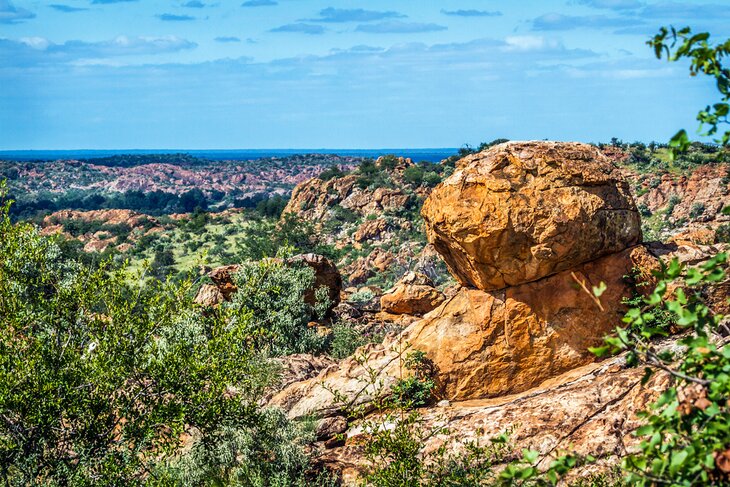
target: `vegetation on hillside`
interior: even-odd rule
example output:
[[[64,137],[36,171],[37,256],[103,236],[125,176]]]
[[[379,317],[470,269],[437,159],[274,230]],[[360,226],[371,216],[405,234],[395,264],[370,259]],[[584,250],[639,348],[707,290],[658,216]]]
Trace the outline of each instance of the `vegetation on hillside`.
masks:
[[[376,248],[366,239],[337,247],[328,235],[352,236],[358,229],[380,219],[392,238],[377,245],[380,251],[398,253],[408,242],[424,243],[418,213],[424,194],[454,170],[455,159],[437,165],[422,163],[397,169],[404,161],[386,156],[378,161],[364,161],[351,172],[360,190],[394,189],[407,202],[380,215],[359,213],[338,203],[329,207],[321,229],[303,219],[282,213],[286,199],[239,196],[230,202],[247,210],[216,216],[203,211],[226,198],[195,188],[177,195],[160,191],[104,195],[66,192],[53,201],[22,207],[18,215],[51,209],[48,205],[86,205],[107,208],[115,204],[148,208],[156,205],[160,214],[181,208],[188,217],[159,219],[160,235],[123,224],[68,219],[56,221],[73,237],[101,234],[114,242],[134,244],[126,258],[112,250],[92,260],[71,241],[44,235],[30,222],[11,222],[12,205],[0,186],[0,482],[4,485],[219,485],[272,486],[337,485],[339,479],[317,466],[309,445],[316,437],[312,420],[291,422],[282,411],[261,406],[265,395],[280,377],[274,358],[302,352],[345,358],[368,340],[346,323],[337,323],[330,334],[320,334],[309,322],[325,317],[329,303],[321,288],[313,305],[303,299],[315,282],[311,268],[286,265],[282,259],[294,252],[318,252],[349,266]],[[622,468],[579,481],[586,485],[726,485],[730,483],[730,358],[728,323],[706,304],[707,288],[728,280],[728,255],[719,253],[697,267],[671,261],[657,274],[651,291],[630,297],[624,323],[596,354],[624,353],[628,366],[645,368],[645,381],[658,372],[670,375],[670,383],[657,402],[639,413],[644,423],[634,432],[641,441],[637,451],[623,452]],[[556,485],[569,471],[595,460],[562,450],[545,459],[533,450],[513,451],[509,424],[497,438],[480,438],[455,454],[450,448],[458,442],[445,427],[428,429],[418,408],[434,404],[437,374],[423,352],[403,349],[400,359],[405,373],[368,408],[342,408],[367,432],[365,484],[375,486]],[[730,44],[709,45],[709,35],[664,29],[649,44],[675,61],[688,56],[692,72],[715,76],[722,101],[699,113],[711,136],[727,121],[728,71],[721,64]],[[729,161],[726,147],[689,143],[681,133],[668,146],[610,143],[629,155],[622,163],[639,171],[681,171],[693,165]],[[238,293],[216,308],[201,307],[192,300],[202,280],[193,267],[213,262],[242,264],[234,279]],[[95,162],[106,167],[135,167],[148,159],[115,157]],[[394,263],[387,272],[369,277],[368,284],[390,284],[404,270]],[[322,181],[347,176],[347,169],[335,164],[319,173]],[[443,434],[444,446],[431,453],[422,451],[426,438]],[[676,333],[679,347],[658,348],[655,341]],[[501,139],[459,152],[462,157],[505,140]],[[367,303],[375,296],[366,290],[351,297]],[[593,291],[597,300],[606,287],[598,285]],[[689,212],[700,216],[705,209],[697,206]],[[718,141],[728,145],[728,131]]]

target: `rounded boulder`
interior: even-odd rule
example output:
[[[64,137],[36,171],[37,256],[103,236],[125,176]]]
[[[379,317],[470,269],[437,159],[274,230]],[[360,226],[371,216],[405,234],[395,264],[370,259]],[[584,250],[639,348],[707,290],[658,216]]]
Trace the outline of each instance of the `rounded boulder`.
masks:
[[[622,178],[617,167],[594,146],[580,143],[540,142],[508,142],[466,157],[458,162],[455,172],[434,189],[425,202],[422,211],[428,240],[442,257],[450,271],[461,284],[489,291],[534,281],[606,255],[619,252],[641,241],[640,217],[629,191],[629,186]]]

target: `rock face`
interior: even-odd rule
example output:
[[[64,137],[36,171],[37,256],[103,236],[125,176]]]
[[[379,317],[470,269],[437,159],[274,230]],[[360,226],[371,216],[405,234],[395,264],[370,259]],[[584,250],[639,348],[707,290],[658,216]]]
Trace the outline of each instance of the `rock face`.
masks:
[[[438,398],[459,401],[494,397],[525,391],[565,372],[596,360],[587,348],[602,344],[602,337],[619,325],[624,311],[621,301],[629,292],[623,278],[632,268],[657,261],[643,246],[638,246],[538,281],[493,292],[462,288],[449,300],[408,327],[399,335],[381,345],[372,345],[361,351],[367,360],[347,359],[311,380],[295,384],[283,390],[273,399],[273,403],[286,409],[293,418],[313,413],[327,415],[337,414],[342,406],[329,391],[336,390],[348,405],[370,404],[377,391],[363,382],[369,368],[379,372],[378,377],[387,390],[402,374],[400,352],[407,347],[425,352],[434,367]],[[600,299],[606,311],[601,311],[586,293],[577,286],[572,274],[590,284],[605,282],[608,287]]]
[[[199,290],[194,300],[198,304],[205,306],[214,306],[226,300],[223,295],[217,286],[208,284],[204,284]]]
[[[620,324],[625,310],[620,301],[630,293],[622,277],[646,262],[656,262],[642,245],[617,254],[613,254],[537,281],[492,292],[463,288],[445,304],[408,329],[403,338],[415,348],[425,352],[438,369],[439,396],[451,400],[477,399],[524,391],[537,386],[544,381],[595,360],[588,348],[600,345],[604,337]],[[606,311],[599,309],[588,294],[577,286],[573,275],[589,284],[606,283],[607,289],[600,299]]]
[[[619,252],[641,241],[640,218],[625,182],[621,179],[617,168],[595,148],[587,144],[548,142],[509,142],[467,157],[460,161],[455,172],[430,193],[422,209],[428,238],[444,259],[451,273],[464,285],[488,291],[517,285],[539,279],[608,254]]]
[[[618,463],[625,450],[636,445],[638,439],[631,433],[642,423],[634,414],[655,399],[670,381],[665,374],[657,374],[645,385],[641,384],[642,368],[626,369],[624,358],[618,357],[599,364],[591,364],[564,374],[539,388],[520,394],[491,399],[452,403],[445,407],[421,410],[422,427],[426,432],[448,426],[449,435],[430,435],[424,440],[423,451],[429,454],[444,445],[448,451],[457,451],[469,442],[478,441],[484,446],[489,440],[513,428],[510,440],[516,452],[524,448],[539,451],[545,462],[549,462],[549,453],[565,449],[581,455],[590,455],[601,459],[585,471],[577,472],[585,474],[605,470],[607,466]],[[347,432],[345,444],[320,451],[319,461],[342,475],[344,485],[359,485],[366,461],[363,446],[368,438],[367,432],[354,423]],[[444,443],[449,437],[453,443]],[[540,469],[548,466],[540,463]]]
[[[385,294],[381,298],[380,302],[382,311],[393,314],[422,315],[434,309],[444,301],[445,297],[441,292],[434,288],[433,283],[426,275],[413,272],[409,272],[391,289]]]
[[[240,267],[239,265],[229,265],[216,268],[209,272],[208,275],[218,289],[224,300],[230,300],[232,296],[237,290],[233,276],[239,271]]]

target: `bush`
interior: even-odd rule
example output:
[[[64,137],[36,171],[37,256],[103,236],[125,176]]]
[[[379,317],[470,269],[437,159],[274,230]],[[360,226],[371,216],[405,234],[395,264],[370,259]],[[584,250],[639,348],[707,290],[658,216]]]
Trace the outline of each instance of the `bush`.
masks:
[[[192,303],[191,283],[157,283],[143,289],[122,270],[88,269],[77,262],[66,260],[53,240],[40,236],[31,225],[11,225],[6,204],[0,211],[0,412],[0,476],[8,485],[112,485],[139,484],[162,463],[180,453],[183,437],[188,434],[207,442],[225,424],[239,429],[258,422],[257,404],[273,370],[250,345],[244,332],[250,328],[249,318],[240,313],[231,321],[225,314],[207,315]]]
[[[639,452],[624,457],[623,468],[629,473],[628,482],[634,485],[718,485],[728,482],[727,470],[723,463],[730,443],[730,412],[727,408],[727,399],[730,395],[730,355],[726,347],[719,346],[712,337],[721,337],[729,331],[721,327],[721,316],[715,315],[704,303],[703,288],[726,280],[727,255],[720,253],[700,266],[688,268],[675,258],[659,275],[656,287],[639,305],[629,309],[624,319],[629,327],[616,329],[616,337],[607,338],[605,346],[593,350],[598,354],[626,351],[628,366],[644,366],[646,382],[657,369],[669,373],[673,380],[657,401],[646,410],[638,413],[645,423],[635,431],[642,439]],[[668,335],[666,326],[657,326],[657,316],[669,316],[674,324],[685,332],[677,343],[684,348],[679,352],[673,349],[657,350],[651,339]]]
[[[403,362],[404,366],[412,371],[414,375],[404,378],[400,378],[392,387],[393,397],[393,401],[396,406],[402,407],[407,409],[421,407],[427,405],[433,397],[432,392],[435,385],[433,378],[435,374],[432,362],[426,356],[424,352],[417,350],[412,350],[408,354]]]
[[[691,208],[689,215],[691,219],[696,219],[700,217],[704,214],[705,210],[705,205],[701,203],[695,203]]]
[[[424,171],[418,166],[414,165],[406,168],[403,173],[403,177],[404,181],[415,186],[419,186],[423,183],[424,177]]]
[[[344,176],[346,173],[342,171],[340,167],[335,165],[326,169],[319,174],[318,178],[324,181],[326,181]]]
[[[673,194],[669,197],[668,202],[665,211],[667,216],[671,216],[672,215],[675,208],[680,202],[681,204],[681,197],[680,199],[678,195]]]
[[[336,485],[325,473],[317,477],[311,472],[312,468],[310,457],[305,449],[306,443],[314,440],[312,424],[291,424],[280,409],[271,408],[260,411],[253,420],[250,427],[234,427],[223,425],[205,440],[196,442],[190,450],[161,469],[159,474],[160,482],[175,485],[237,485],[257,487],[280,487],[318,485]]]
[[[718,226],[715,232],[715,239],[717,243],[730,243],[730,224],[723,224]]]
[[[318,335],[316,329],[308,328],[308,323],[318,315],[322,318],[329,303],[324,303],[320,292],[317,309],[305,302],[304,296],[314,283],[314,271],[306,265],[295,267],[289,266],[278,260],[269,259],[257,262],[244,262],[234,277],[238,290],[230,303],[225,303],[224,307],[239,315],[246,324],[245,329],[248,340],[254,343],[257,349],[263,349],[274,355],[285,355],[295,353],[320,353],[325,350],[326,338]]]
[[[363,335],[347,322],[338,322],[332,327],[331,341],[329,347],[329,354],[336,359],[343,359],[352,355],[356,349],[368,342]]]

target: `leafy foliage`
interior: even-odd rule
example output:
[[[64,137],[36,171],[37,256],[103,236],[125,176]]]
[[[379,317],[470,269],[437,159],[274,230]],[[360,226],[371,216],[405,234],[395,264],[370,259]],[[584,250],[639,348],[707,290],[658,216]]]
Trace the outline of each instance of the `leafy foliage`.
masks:
[[[306,265],[297,267],[286,265],[279,259],[265,259],[258,262],[249,261],[242,264],[234,277],[238,291],[230,302],[223,306],[234,313],[237,321],[241,322],[248,340],[252,340],[258,349],[264,349],[274,355],[285,355],[295,353],[318,353],[324,351],[327,339],[318,335],[315,329],[308,327],[308,323],[319,314],[323,317],[326,306],[313,306],[305,302],[304,296],[314,283],[314,271]],[[321,293],[317,293],[321,304],[325,298]]]
[[[318,485],[322,486],[335,485],[335,479],[325,472],[319,473],[313,471],[310,457],[305,448],[306,443],[314,439],[312,424],[298,424],[288,421],[282,410],[272,408],[261,410],[247,427],[223,426],[213,434],[194,444],[192,448],[183,455],[172,460],[160,470],[161,483],[176,485],[216,485],[256,487],[281,487]]]
[[[227,313],[206,315],[192,303],[191,282],[177,284],[156,282],[147,288],[131,282],[124,270],[92,269],[64,259],[54,240],[40,236],[30,224],[11,225],[7,202],[0,210],[0,400],[0,476],[6,484],[97,485],[137,484],[155,479],[157,465],[179,452],[186,433],[205,439],[224,425],[238,427],[257,422],[257,401],[273,374],[272,369],[253,347],[247,335],[252,313],[237,312],[234,319]]]
[[[730,69],[723,64],[724,58],[730,55],[730,39],[715,45],[709,44],[710,34],[705,32],[693,34],[689,26],[679,30],[663,27],[648,43],[653,49],[658,59],[665,55],[670,63],[685,58],[690,60],[690,73],[693,77],[701,73],[715,78],[720,97],[720,101],[700,111],[696,117],[700,124],[700,132],[704,127],[708,128],[700,135],[711,136],[720,135],[715,141],[719,144],[726,146],[730,143],[730,129],[718,135],[720,125],[730,123],[727,116],[730,112]],[[670,146],[673,154],[685,151],[690,144],[689,138],[685,130],[681,130],[670,140]]]
[[[392,387],[394,405],[408,409],[424,406],[430,402],[432,398],[432,392],[435,386],[433,379],[435,373],[432,362],[426,357],[425,353],[419,350],[413,350],[408,353],[403,361],[403,365],[414,374],[405,378],[400,378]]]
[[[659,273],[656,287],[643,301],[642,306],[630,308],[624,319],[628,326],[616,329],[616,336],[607,338],[605,346],[593,350],[600,355],[612,352],[626,351],[628,365],[645,367],[645,381],[658,369],[672,376],[673,383],[648,410],[639,414],[647,422],[635,432],[643,439],[640,452],[626,457],[623,466],[629,473],[628,480],[634,485],[671,485],[722,484],[730,481],[730,413],[727,400],[730,393],[730,350],[725,345],[729,331],[719,315],[714,314],[704,302],[702,289],[727,279],[727,254],[720,253],[698,267],[686,267],[675,259]],[[673,324],[685,332],[679,342],[683,350],[678,352],[670,348],[658,351],[651,340],[668,335],[668,330],[656,317],[671,314]]]

